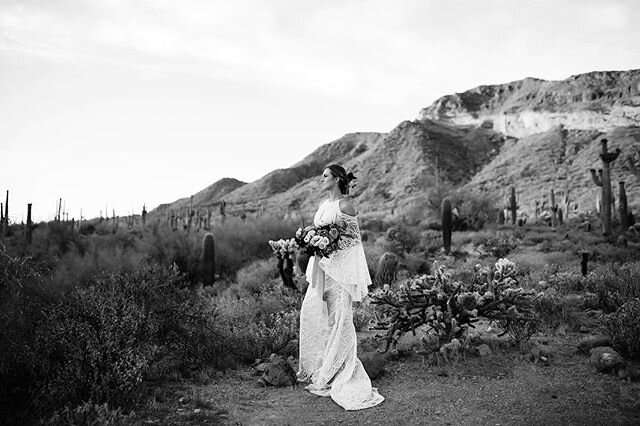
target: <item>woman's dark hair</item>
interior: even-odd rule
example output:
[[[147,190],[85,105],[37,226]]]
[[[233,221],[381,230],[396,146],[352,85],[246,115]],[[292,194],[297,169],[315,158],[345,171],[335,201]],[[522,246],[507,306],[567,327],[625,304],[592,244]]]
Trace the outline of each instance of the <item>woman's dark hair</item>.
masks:
[[[345,169],[341,166],[336,164],[332,164],[326,167],[326,168],[330,170],[333,175],[339,179],[338,183],[340,192],[346,195],[349,191],[349,185],[351,181],[357,179],[351,172],[347,173]]]

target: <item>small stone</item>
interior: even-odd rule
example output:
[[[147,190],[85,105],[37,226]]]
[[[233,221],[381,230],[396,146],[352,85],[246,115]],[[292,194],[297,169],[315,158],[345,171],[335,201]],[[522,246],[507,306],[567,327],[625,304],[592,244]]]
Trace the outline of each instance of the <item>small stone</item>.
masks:
[[[196,414],[200,413],[202,410],[198,408],[196,409],[195,409],[192,411]]]
[[[189,402],[189,398],[185,396],[184,396],[180,398],[179,397],[178,401],[180,404],[184,404],[183,405],[188,403]]]
[[[600,372],[616,372],[620,369],[625,367],[624,359],[612,348],[607,346],[602,346],[591,349],[590,354],[590,364]]]
[[[579,351],[585,354],[590,354],[591,349],[602,346],[608,346],[611,344],[610,340],[607,336],[601,335],[595,336],[590,336],[581,340],[577,347]]]
[[[583,334],[586,334],[590,332],[592,330],[584,325],[580,327],[579,332]]]
[[[479,356],[484,358],[492,355],[492,352],[490,348],[487,344],[482,344],[475,348]]]

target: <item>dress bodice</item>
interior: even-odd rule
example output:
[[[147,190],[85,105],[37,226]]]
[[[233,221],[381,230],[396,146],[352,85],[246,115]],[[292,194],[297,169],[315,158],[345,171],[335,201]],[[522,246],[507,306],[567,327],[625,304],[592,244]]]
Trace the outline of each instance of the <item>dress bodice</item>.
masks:
[[[325,200],[319,207],[314,217],[314,226],[321,226],[329,224],[334,223],[339,212],[339,200],[329,201],[331,200]]]

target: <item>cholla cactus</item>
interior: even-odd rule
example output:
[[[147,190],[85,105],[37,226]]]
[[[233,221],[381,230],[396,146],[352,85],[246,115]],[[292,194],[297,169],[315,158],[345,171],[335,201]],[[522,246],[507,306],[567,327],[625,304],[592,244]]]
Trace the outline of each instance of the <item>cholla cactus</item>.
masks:
[[[470,325],[482,317],[495,320],[510,321],[509,324],[538,321],[532,302],[537,295],[534,291],[516,287],[517,283],[514,277],[516,272],[515,264],[507,259],[499,259],[494,268],[495,272],[492,278],[488,269],[477,266],[475,272],[481,276],[474,277],[470,283],[462,283],[454,281],[443,265],[434,264],[434,275],[423,275],[412,278],[406,284],[393,288],[386,284],[372,293],[370,303],[379,305],[381,314],[378,318],[378,327],[387,329],[386,337],[387,349],[396,344],[402,334],[424,325],[428,327],[429,333],[437,336],[441,346],[456,339],[462,339]]]

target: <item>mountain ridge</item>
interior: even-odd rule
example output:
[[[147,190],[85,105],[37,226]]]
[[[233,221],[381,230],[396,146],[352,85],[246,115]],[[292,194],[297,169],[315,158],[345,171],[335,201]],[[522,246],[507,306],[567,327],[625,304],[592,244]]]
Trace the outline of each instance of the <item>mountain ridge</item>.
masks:
[[[594,211],[595,186],[590,181],[589,168],[599,168],[599,140],[604,137],[610,140],[610,149],[622,148],[622,156],[613,164],[612,184],[625,179],[630,205],[640,199],[640,187],[634,166],[640,165],[640,70],[623,71],[597,71],[571,76],[564,80],[548,81],[531,77],[503,84],[479,86],[464,92],[443,96],[421,110],[416,120],[404,120],[388,133],[354,132],[323,145],[290,167],[273,171],[253,182],[223,187],[230,190],[217,192],[204,190],[208,195],[194,198],[194,206],[214,206],[223,200],[235,211],[248,213],[270,211],[282,215],[298,213],[309,219],[324,196],[319,190],[318,178],[325,166],[331,163],[342,164],[357,176],[354,198],[361,210],[373,215],[401,214],[441,184],[489,192],[501,198],[511,184],[518,188],[522,211],[532,216],[535,202],[543,200],[551,189],[575,195],[574,213]],[[184,205],[185,198],[161,206],[164,210]]]

